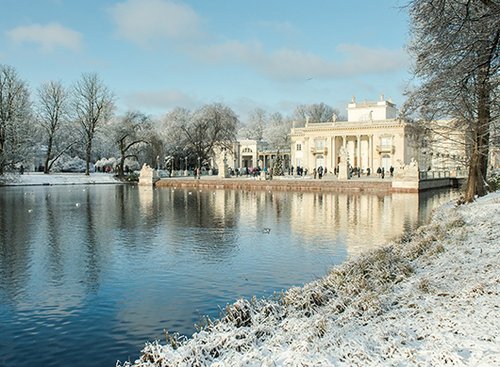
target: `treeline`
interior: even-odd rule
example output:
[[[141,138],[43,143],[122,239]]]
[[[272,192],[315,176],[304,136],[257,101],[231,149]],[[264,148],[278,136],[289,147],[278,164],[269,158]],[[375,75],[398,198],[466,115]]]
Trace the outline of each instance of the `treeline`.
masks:
[[[248,121],[242,122],[231,108],[219,103],[207,104],[193,111],[183,108],[176,108],[157,120],[140,111],[129,111],[120,116],[116,115],[116,97],[96,73],[82,74],[81,78],[69,87],[58,81],[49,81],[42,84],[33,92],[12,66],[0,64],[0,175],[9,170],[16,170],[22,165],[31,165],[47,174],[55,170],[84,170],[88,175],[94,162],[102,162],[111,157],[115,157],[114,168],[119,176],[123,176],[125,168],[138,168],[143,163],[160,168],[169,162],[171,169],[181,169],[175,166],[183,158],[185,166],[209,165],[215,149],[231,149],[236,138],[264,140],[277,150],[290,148],[289,134],[294,120],[297,127],[308,119],[315,122],[331,121],[333,115],[341,116],[337,110],[323,103],[297,106],[290,116],[284,116],[278,112],[270,113],[258,108],[251,112]]]

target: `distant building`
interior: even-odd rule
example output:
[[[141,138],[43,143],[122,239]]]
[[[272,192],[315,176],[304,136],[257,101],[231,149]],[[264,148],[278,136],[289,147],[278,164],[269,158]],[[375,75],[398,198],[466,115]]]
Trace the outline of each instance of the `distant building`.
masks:
[[[416,144],[410,140],[415,138],[408,123],[398,118],[398,112],[395,104],[381,96],[380,100],[375,102],[356,102],[354,97],[347,107],[347,121],[337,121],[335,114],[331,122],[317,123],[307,121],[304,127],[291,129],[291,164],[296,167],[303,167],[309,170],[320,167],[327,168],[330,173],[339,165],[341,150],[346,151],[349,166],[359,168],[365,173],[369,168],[372,173],[380,167],[388,171],[391,166],[395,167],[405,163],[409,163],[412,158],[417,158]]]
[[[261,140],[245,139],[239,139],[232,144],[232,150],[226,150],[225,154],[226,164],[235,171],[243,172],[250,171],[257,167],[262,170],[270,168],[276,163],[277,159],[281,160],[282,168],[286,170],[288,169],[290,160],[290,153],[289,149],[279,149],[272,147],[266,142]],[[216,152],[215,157],[215,166],[219,169],[219,165],[223,164],[224,154],[220,152]]]

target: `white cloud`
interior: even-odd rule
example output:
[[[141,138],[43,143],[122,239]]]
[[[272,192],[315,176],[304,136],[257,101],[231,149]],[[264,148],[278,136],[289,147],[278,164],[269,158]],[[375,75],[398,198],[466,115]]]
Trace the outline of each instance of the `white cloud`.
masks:
[[[199,28],[200,19],[193,9],[186,5],[177,2],[166,0],[129,0],[115,5],[109,10],[117,28],[116,31],[117,36],[143,46],[149,45],[152,41],[161,39],[174,40],[181,40],[191,38],[196,36],[200,33]]]
[[[229,41],[225,43],[206,47],[202,51],[196,53],[203,55],[204,59],[214,62],[241,62],[262,74],[277,80],[285,81],[306,79],[312,77],[325,79],[354,76],[366,74],[375,74],[398,71],[407,68],[409,64],[408,57],[403,49],[393,49],[373,48],[356,45],[342,44],[337,47],[337,58],[328,59],[316,54],[299,50],[294,50],[285,48],[266,53],[259,42],[246,43],[237,41]]]
[[[61,47],[75,51],[79,51],[82,47],[82,37],[80,33],[56,23],[49,23],[51,24],[43,25],[35,24],[28,26],[22,26],[14,28],[7,32],[8,37],[14,42],[18,44],[27,43],[33,43],[39,45],[43,52],[48,52],[52,51],[56,48]]]

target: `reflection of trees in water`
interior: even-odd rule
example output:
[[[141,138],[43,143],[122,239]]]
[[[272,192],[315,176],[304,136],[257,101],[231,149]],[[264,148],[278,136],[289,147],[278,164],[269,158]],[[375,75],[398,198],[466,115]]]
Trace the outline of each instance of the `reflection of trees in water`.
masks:
[[[51,274],[52,281],[62,285],[64,275],[63,250],[65,234],[64,233],[66,230],[64,222],[67,219],[58,212],[58,201],[56,197],[48,192],[46,192],[44,196],[44,201],[47,215],[46,228],[45,226],[48,243],[48,249],[50,266],[49,267]]]
[[[100,222],[95,222],[94,217],[94,205],[93,198],[89,190],[86,190],[85,201],[85,210],[84,217],[86,224],[84,227],[84,244],[86,249],[85,264],[86,262],[85,271],[85,283],[89,289],[95,292],[99,287],[101,268],[101,261],[103,260],[100,255],[99,247],[104,246],[105,241],[99,241],[97,233],[99,231],[98,224]]]
[[[10,299],[14,299],[20,289],[24,288],[29,280],[29,268],[31,264],[30,253],[31,248],[32,232],[31,227],[34,226],[39,214],[34,210],[35,206],[35,197],[31,190],[27,191],[23,188],[1,188],[0,193],[0,291],[6,293]]]
[[[236,222],[235,192],[220,190],[216,191],[206,190],[183,189],[171,191],[171,197],[170,214],[173,220],[168,222],[171,232],[182,228],[183,246],[189,246],[192,251],[208,259],[218,261],[230,257],[237,244],[235,228]]]

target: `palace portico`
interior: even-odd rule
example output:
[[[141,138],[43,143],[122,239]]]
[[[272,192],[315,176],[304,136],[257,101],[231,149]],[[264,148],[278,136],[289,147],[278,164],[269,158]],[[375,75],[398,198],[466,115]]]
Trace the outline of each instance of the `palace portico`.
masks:
[[[331,172],[339,165],[341,149],[346,151],[348,156],[348,162],[351,167],[360,167],[365,173],[369,167],[372,173],[380,166],[387,170],[392,166],[399,166],[403,163],[409,163],[414,154],[413,144],[409,143],[410,135],[407,131],[408,124],[397,117],[397,109],[391,101],[384,100],[382,96],[379,102],[356,102],[354,97],[348,105],[347,111],[348,115],[347,121],[337,121],[336,116],[332,116],[332,121],[323,123],[312,123],[307,121],[304,127],[291,129],[291,164],[297,167],[303,167],[310,170],[321,166]]]

